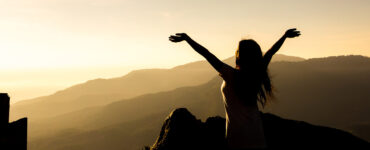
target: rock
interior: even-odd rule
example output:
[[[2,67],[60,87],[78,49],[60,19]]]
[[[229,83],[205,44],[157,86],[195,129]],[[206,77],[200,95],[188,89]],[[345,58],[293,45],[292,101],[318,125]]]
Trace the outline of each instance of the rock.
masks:
[[[268,113],[262,113],[262,116],[265,133],[266,141],[268,145],[268,148],[352,148],[350,149],[361,148],[370,149],[370,144],[369,143],[347,132],[332,128],[314,125],[305,122],[286,119],[281,118],[275,115]],[[226,150],[226,144],[224,139],[225,131],[225,119],[220,117],[211,117],[207,119],[205,123],[200,121],[185,108],[179,108],[175,110],[168,116],[163,125],[158,138],[150,149],[155,150],[198,150],[202,149],[221,150]]]

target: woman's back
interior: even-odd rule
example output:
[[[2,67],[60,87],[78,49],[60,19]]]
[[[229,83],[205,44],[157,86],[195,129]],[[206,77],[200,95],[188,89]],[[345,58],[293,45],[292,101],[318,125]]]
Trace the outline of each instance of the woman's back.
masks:
[[[240,83],[236,77],[237,70],[230,66],[226,65],[222,69],[223,74],[220,74],[224,80],[222,84],[221,89],[223,96],[224,103],[226,116],[226,139],[228,143],[229,148],[233,149],[254,148],[265,148],[266,145],[263,128],[259,110],[258,110],[256,93],[249,89],[254,89],[254,87],[247,87],[250,86],[256,86],[253,83],[244,85],[246,89],[240,94],[235,91],[240,91],[235,88],[243,88],[237,85]],[[248,104],[244,103],[249,100]],[[253,78],[252,80],[249,82],[253,82]],[[248,78],[247,76],[244,77]]]

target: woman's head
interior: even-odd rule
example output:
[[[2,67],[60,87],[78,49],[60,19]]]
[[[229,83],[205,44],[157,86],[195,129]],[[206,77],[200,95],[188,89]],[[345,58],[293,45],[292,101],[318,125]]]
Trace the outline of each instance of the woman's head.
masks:
[[[236,65],[237,69],[241,69],[245,67],[251,68],[252,67],[254,68],[259,66],[261,64],[262,58],[262,52],[260,47],[257,42],[251,39],[246,39],[248,40],[241,40],[239,43],[238,50],[237,48],[236,55]]]
[[[264,106],[273,96],[272,86],[268,72],[267,68],[268,67],[264,65],[262,52],[260,47],[256,41],[250,39],[246,40],[242,40],[239,42],[239,46],[236,52],[236,68],[238,71],[237,77],[239,81],[238,82],[238,92],[241,96],[245,95],[246,90],[250,92],[255,92],[254,95],[256,95],[259,102]],[[250,104],[254,102],[246,102]]]

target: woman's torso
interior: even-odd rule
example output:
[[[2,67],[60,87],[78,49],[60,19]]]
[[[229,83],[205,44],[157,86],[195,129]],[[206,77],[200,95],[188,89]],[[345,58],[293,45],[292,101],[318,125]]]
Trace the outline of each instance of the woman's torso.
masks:
[[[257,85],[253,84],[253,79],[246,76],[244,77],[251,80],[249,85],[248,80],[244,80],[242,87],[234,76],[230,76],[230,78],[223,81],[221,88],[225,108],[226,116],[226,138],[229,148],[233,148],[237,149],[244,148],[265,148],[266,146],[263,129],[260,113],[258,109],[256,92],[252,92],[255,87],[249,87]],[[233,71],[232,75],[236,73],[235,69]]]

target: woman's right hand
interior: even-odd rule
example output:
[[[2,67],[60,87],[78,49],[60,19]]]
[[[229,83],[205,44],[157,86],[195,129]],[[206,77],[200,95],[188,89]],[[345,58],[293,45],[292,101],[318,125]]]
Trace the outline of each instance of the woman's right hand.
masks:
[[[175,35],[171,35],[169,38],[170,41],[175,42],[180,42],[184,40],[186,40],[190,37],[185,33],[176,33]]]

